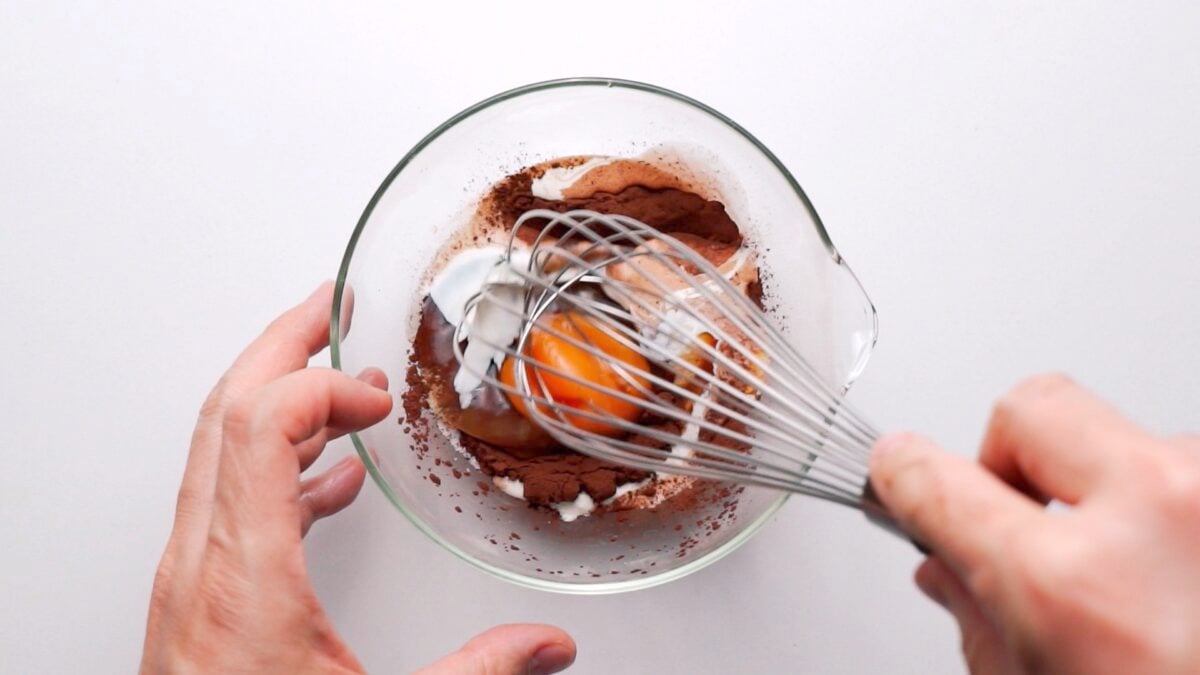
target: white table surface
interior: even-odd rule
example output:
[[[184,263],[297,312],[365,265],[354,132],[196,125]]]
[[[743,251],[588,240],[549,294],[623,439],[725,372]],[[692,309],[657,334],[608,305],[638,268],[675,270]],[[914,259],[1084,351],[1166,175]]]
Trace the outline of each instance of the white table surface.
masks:
[[[138,661],[151,576],[166,538],[195,413],[206,392],[238,350],[275,314],[334,273],[353,223],[381,179],[416,140],[450,114],[498,90],[549,77],[598,74],[645,80],[680,90],[715,106],[755,132],[793,169],[879,307],[880,347],[852,397],[884,428],[916,427],[962,453],[973,453],[993,398],[1029,372],[1063,368],[1160,432],[1200,428],[1200,310],[1200,11],[1195,3],[923,3],[803,3],[786,13],[730,3],[608,3],[525,2],[508,9],[469,9],[449,3],[233,2],[18,2],[0,10],[0,296],[7,325],[0,335],[0,437],[5,461],[0,476],[0,672],[130,672]],[[579,640],[578,673],[810,672],[815,673],[960,673],[956,628],[910,583],[917,553],[865,524],[856,513],[794,499],[761,534],[736,554],[685,580],[633,595],[584,599],[510,587],[454,559],[414,530],[370,483],[351,509],[314,529],[305,545],[316,586],[338,629],[372,672],[402,672],[432,660],[493,623],[532,620],[560,624]],[[338,442],[327,461],[351,451]]]

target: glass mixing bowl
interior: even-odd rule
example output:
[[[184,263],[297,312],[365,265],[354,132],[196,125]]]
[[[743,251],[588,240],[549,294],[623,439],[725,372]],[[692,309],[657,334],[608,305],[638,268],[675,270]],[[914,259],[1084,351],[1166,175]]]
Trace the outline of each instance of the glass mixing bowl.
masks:
[[[600,514],[565,523],[491,488],[489,480],[434,432],[420,453],[409,430],[397,423],[424,274],[439,248],[491,184],[531,164],[569,155],[631,156],[666,147],[716,184],[731,215],[762,254],[763,284],[769,307],[798,348],[828,381],[847,388],[864,366],[876,338],[875,311],[864,291],[832,244],[811,203],[790,173],[764,145],[724,115],[686,96],[649,84],[607,79],[570,79],[536,83],[499,94],[456,114],[419,142],[392,170],[367,205],[349,241],[336,281],[331,348],[333,367],[354,373],[367,366],[381,367],[389,376],[398,414],[351,437],[376,484],[412,523],[456,556],[507,581],[538,589],[575,593],[607,593],[645,588],[683,577],[730,553],[757,531],[786,500],[786,494],[759,488],[712,484],[669,501],[657,510]],[[347,287],[354,289],[353,331],[345,332],[339,322]]]

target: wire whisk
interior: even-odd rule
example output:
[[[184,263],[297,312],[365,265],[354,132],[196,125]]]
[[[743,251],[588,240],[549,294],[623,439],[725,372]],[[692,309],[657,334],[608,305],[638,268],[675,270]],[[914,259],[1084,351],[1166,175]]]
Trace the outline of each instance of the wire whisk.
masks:
[[[494,274],[466,309],[502,328],[456,335],[455,352],[463,369],[504,392],[514,406],[568,449],[642,470],[763,486],[811,496],[860,509],[881,525],[896,530],[891,518],[875,497],[868,475],[868,452],[880,433],[844,400],[842,389],[826,382],[745,290],[745,271],[757,269],[752,250],[744,247],[720,255],[703,251],[632,218],[583,210],[564,212],[532,210],[517,219],[500,273]],[[472,340],[503,357],[502,366],[466,356]]]

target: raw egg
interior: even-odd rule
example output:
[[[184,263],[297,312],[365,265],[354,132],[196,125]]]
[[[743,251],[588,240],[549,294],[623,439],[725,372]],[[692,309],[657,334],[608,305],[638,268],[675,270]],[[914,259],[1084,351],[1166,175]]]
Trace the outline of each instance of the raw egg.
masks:
[[[609,335],[606,331],[582,315],[575,313],[559,313],[544,315],[531,332],[526,344],[526,372],[532,396],[550,399],[561,405],[600,416],[632,421],[640,415],[640,405],[616,396],[611,392],[617,391],[641,399],[649,384],[645,375],[649,370],[648,362],[640,353]],[[581,416],[566,414],[565,420],[579,430],[610,436],[620,434],[623,430],[614,424]],[[510,387],[517,388],[516,377],[517,359],[510,356],[502,363],[499,380]],[[524,416],[531,417],[522,396],[506,391],[511,405]],[[597,356],[559,336],[561,334],[584,344],[590,344],[608,358]],[[555,414],[544,406],[539,412],[552,418]],[[559,375],[538,366],[545,366],[565,374]]]

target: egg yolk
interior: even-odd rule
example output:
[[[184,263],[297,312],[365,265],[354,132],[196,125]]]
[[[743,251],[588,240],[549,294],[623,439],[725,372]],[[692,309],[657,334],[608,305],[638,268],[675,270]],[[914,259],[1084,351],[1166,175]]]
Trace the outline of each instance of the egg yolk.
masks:
[[[643,392],[649,385],[645,375],[649,370],[648,362],[640,353],[612,337],[586,317],[575,312],[544,315],[531,332],[526,342],[526,372],[531,394],[536,397],[547,398],[563,406],[600,416],[632,421],[638,417],[641,408],[637,403],[624,400],[608,392],[618,391],[637,398],[644,398]],[[620,434],[623,430],[611,423],[568,413],[563,417],[578,430],[611,436]],[[500,368],[500,381],[509,387],[518,388],[516,381],[517,358],[508,357]],[[522,396],[506,391],[509,401],[517,411],[529,418],[530,413]],[[583,344],[593,346],[608,358],[600,357],[560,337],[556,333],[570,337]],[[537,366],[545,366],[582,380],[577,382]],[[538,412],[554,419],[555,413],[543,405]]]

